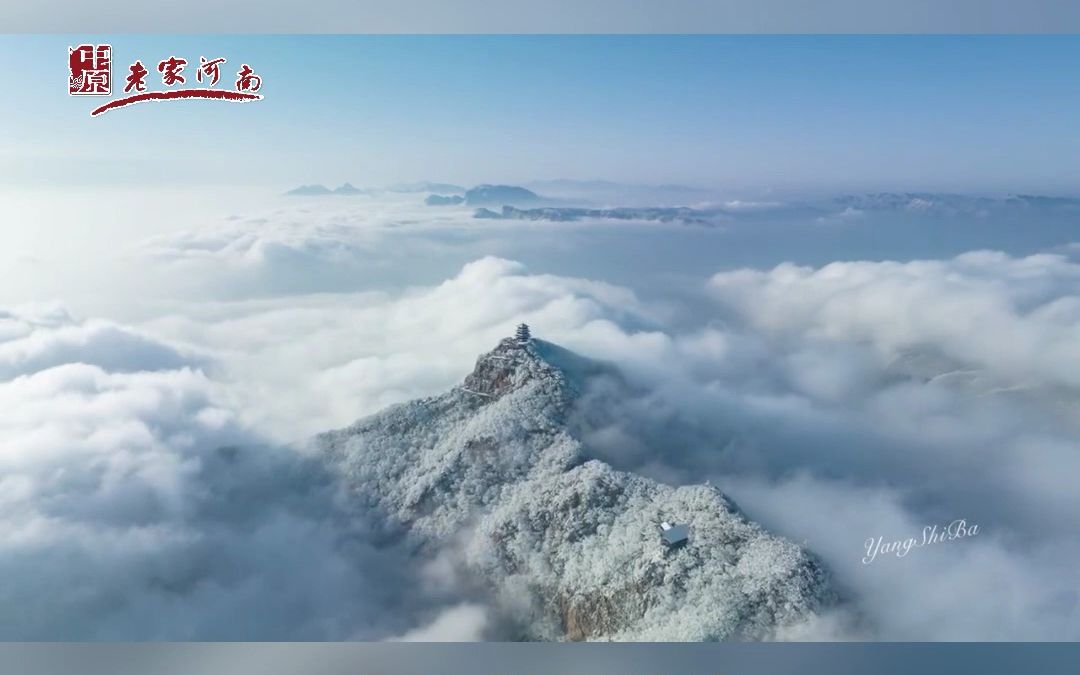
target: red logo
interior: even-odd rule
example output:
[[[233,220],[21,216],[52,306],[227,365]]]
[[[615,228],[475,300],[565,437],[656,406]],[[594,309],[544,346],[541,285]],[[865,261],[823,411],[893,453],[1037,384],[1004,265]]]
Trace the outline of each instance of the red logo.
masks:
[[[83,95],[98,96],[111,94],[111,70],[112,48],[108,44],[96,45],[87,44],[76,47],[69,47],[69,95]]]
[[[210,78],[210,86],[216,85],[220,77],[220,65],[227,61],[223,58],[217,58],[212,60],[208,60],[204,57],[200,56],[200,64],[199,68],[196,72],[196,77],[199,82],[202,82],[204,76]]]
[[[136,62],[129,67],[129,75],[127,76],[124,93],[128,93],[133,88],[138,92],[142,92],[146,90],[146,86],[145,79],[149,72],[138,59]]]
[[[164,85],[172,86],[178,82],[182,84],[186,82],[185,77],[180,74],[186,66],[187,62],[185,59],[179,59],[170,55],[169,59],[159,62],[157,68],[162,75],[162,81]]]
[[[263,81],[250,65],[244,62],[236,72],[234,89],[215,88],[222,76],[222,66],[228,62],[224,57],[209,58],[199,55],[198,65],[187,70],[189,62],[186,58],[171,55],[147,67],[141,59],[129,64],[121,97],[99,106],[89,113],[96,116],[111,110],[142,102],[195,99],[241,102],[260,100],[264,97],[257,93],[262,87]],[[69,48],[70,95],[111,95],[111,71],[112,49],[110,45],[82,45]],[[150,90],[147,79],[155,67],[160,76],[162,90]],[[191,84],[200,86],[188,86],[191,73],[195,76]]]

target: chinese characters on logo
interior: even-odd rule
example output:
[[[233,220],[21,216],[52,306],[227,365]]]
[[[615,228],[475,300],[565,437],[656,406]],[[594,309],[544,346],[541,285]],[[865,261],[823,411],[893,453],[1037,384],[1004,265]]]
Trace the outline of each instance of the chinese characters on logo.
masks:
[[[147,79],[152,71],[139,59],[129,65],[122,92],[125,96],[107,102],[91,112],[92,117],[113,109],[141,102],[183,99],[202,99],[241,102],[259,100],[264,97],[257,93],[262,87],[262,79],[248,63],[242,63],[237,71],[233,89],[216,88],[222,76],[222,66],[227,63],[225,57],[209,58],[200,55],[197,65],[188,70],[189,60],[173,55],[156,63],[163,90],[150,90]],[[112,49],[110,45],[82,45],[69,48],[70,95],[111,95],[111,71]],[[193,72],[195,81],[188,82]]]
[[[241,70],[237,72],[238,78],[235,85],[238,91],[258,91],[261,87],[262,81],[247,64],[242,64]]]
[[[138,92],[146,91],[146,86],[145,79],[149,72],[138,60],[128,68],[130,72],[127,78],[124,93],[131,91],[133,87]]]
[[[208,60],[204,57],[200,56],[200,66],[196,73],[196,77],[197,81],[202,82],[204,76],[210,79],[210,86],[216,85],[220,77],[220,64],[227,62],[224,58],[217,58],[212,60]]]
[[[157,67],[158,71],[162,73],[162,83],[167,86],[175,85],[178,82],[182,84],[186,82],[185,78],[180,74],[186,66],[188,61],[171,56],[170,58],[159,63]]]
[[[111,63],[112,51],[111,46],[106,44],[96,45],[87,44],[69,49],[69,95],[93,95],[98,96],[111,94]]]

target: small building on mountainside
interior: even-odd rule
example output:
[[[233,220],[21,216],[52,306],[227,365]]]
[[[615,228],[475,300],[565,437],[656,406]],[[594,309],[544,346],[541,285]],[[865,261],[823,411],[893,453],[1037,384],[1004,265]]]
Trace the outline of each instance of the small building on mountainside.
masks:
[[[686,544],[689,538],[689,524],[672,524],[665,521],[660,524],[662,542],[669,548],[677,548]]]

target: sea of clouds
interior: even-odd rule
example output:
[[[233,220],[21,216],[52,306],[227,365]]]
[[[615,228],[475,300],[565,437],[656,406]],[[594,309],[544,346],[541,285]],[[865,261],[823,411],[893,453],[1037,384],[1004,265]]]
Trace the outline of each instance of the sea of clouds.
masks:
[[[823,558],[849,602],[836,612],[777,636],[782,639],[1011,640],[1080,639],[1080,575],[1075,564],[1080,526],[1080,264],[1065,240],[1040,252],[980,250],[891,258],[887,249],[828,264],[758,257],[748,266],[741,250],[765,244],[751,233],[641,224],[478,224],[464,210],[434,211],[399,197],[323,205],[307,202],[120,241],[99,267],[111,280],[107,313],[79,312],[94,302],[69,302],[54,286],[19,280],[25,294],[0,309],[0,576],[0,637],[8,639],[479,639],[499,636],[479,599],[461,592],[442,558],[410,551],[376,514],[361,510],[294,442],[401,401],[445,391],[469,372],[476,357],[525,320],[537,336],[618,366],[628,382],[589,384],[581,429],[591,453],[616,465],[675,483],[711,481],[733,497],[751,518],[813,550]],[[958,518],[979,524],[979,534],[863,564],[867,538],[904,539]],[[61,270],[62,259],[31,251],[40,268]],[[868,239],[862,218],[850,238]],[[661,236],[669,248],[647,256]]]

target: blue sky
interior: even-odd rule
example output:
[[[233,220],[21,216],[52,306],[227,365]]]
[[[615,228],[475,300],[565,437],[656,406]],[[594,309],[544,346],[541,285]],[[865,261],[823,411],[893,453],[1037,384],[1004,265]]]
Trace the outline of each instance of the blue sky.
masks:
[[[655,183],[674,182],[736,190],[766,191],[911,189],[1076,194],[1080,163],[1080,37],[894,36],[841,37],[817,36],[95,36],[0,37],[0,88],[20,93],[0,128],[0,180],[9,185],[63,185],[75,183],[253,184],[286,187],[303,182],[374,184],[423,179],[468,183],[569,177]],[[244,105],[191,101],[141,105],[90,119],[95,99],[71,98],[65,92],[66,46],[88,41],[113,43],[117,81],[135,59],[154,63],[174,53],[196,63],[200,55],[227,57],[227,76],[244,61],[264,77],[265,101]],[[152,73],[151,88],[162,88]]]

